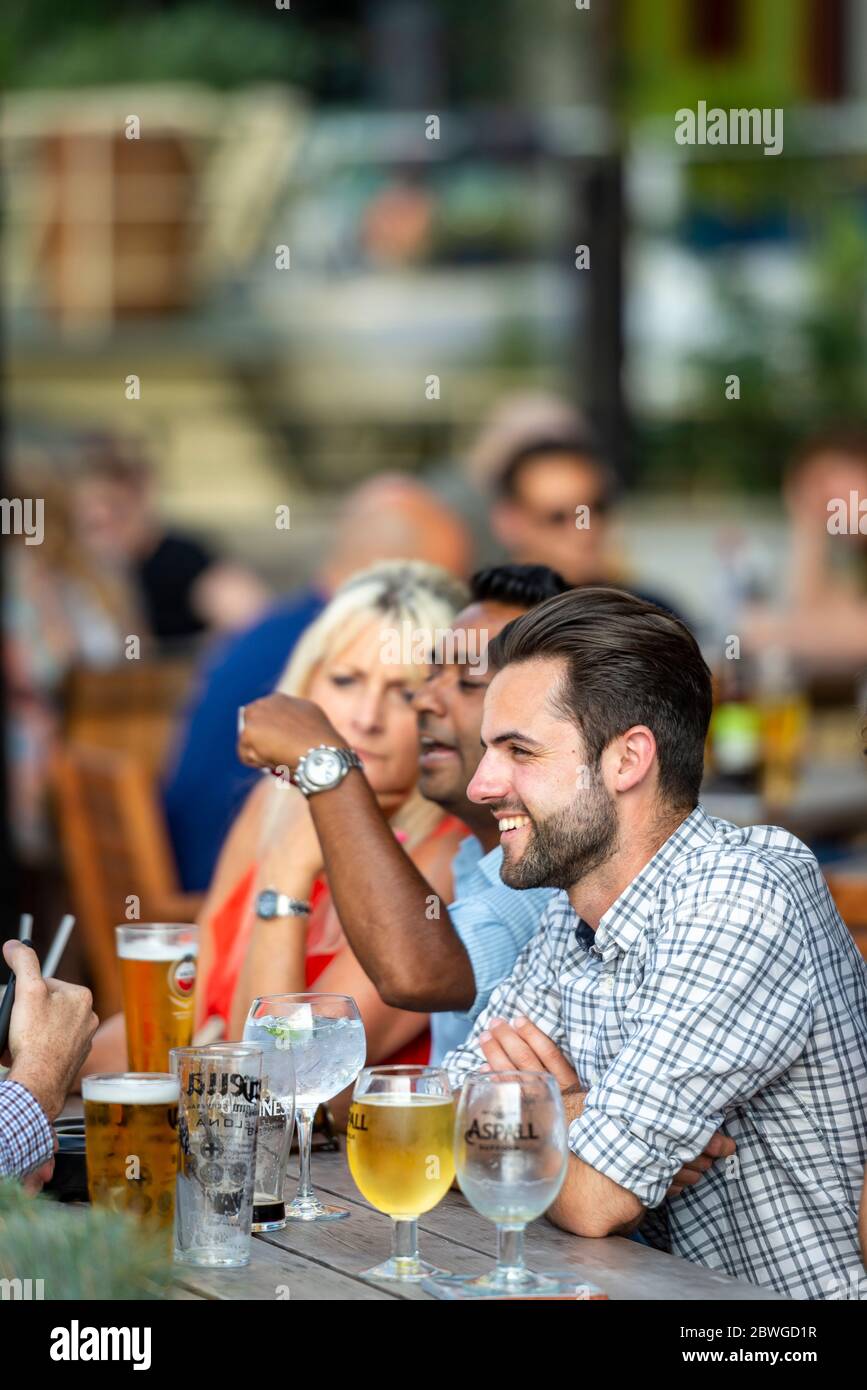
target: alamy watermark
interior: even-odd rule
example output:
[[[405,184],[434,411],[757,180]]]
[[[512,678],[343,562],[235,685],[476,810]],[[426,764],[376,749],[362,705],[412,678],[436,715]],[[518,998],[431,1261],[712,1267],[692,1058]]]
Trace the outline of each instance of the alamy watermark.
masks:
[[[7,535],[12,534],[25,536],[25,545],[42,545],[44,537],[44,498],[2,498],[0,502],[0,533]]]
[[[0,1301],[21,1301],[44,1300],[45,1296],[43,1279],[0,1278]]]
[[[782,108],[734,108],[727,110],[716,107],[708,109],[707,102],[700,100],[696,109],[680,108],[675,112],[675,141],[682,145],[761,145],[766,156],[779,155],[783,149],[783,137],[784,113]]]
[[[401,666],[426,665],[457,665],[471,667],[483,675],[488,669],[487,656],[488,634],[482,630],[435,629],[431,635],[430,630],[414,627],[410,620],[404,620],[399,628],[393,627],[383,629],[380,641],[380,658],[383,664]]]
[[[833,498],[828,501],[827,506],[828,515],[827,532],[832,535],[848,534],[855,535],[867,535],[867,497],[861,499],[856,490],[850,490],[848,498]]]

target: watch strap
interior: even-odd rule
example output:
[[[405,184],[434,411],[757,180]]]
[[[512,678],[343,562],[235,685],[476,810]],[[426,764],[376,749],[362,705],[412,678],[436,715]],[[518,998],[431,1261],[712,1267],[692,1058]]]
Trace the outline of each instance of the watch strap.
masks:
[[[256,915],[262,920],[270,920],[281,919],[296,916],[308,916],[311,911],[311,905],[309,901],[301,900],[275,890],[264,890],[257,895],[256,904]],[[269,909],[266,913],[262,911],[263,901],[266,897],[273,902],[273,911],[269,900]]]

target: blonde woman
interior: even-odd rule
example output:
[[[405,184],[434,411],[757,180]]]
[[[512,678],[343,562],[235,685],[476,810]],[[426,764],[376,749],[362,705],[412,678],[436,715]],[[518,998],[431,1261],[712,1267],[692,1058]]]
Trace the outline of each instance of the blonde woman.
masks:
[[[246,801],[223,848],[202,913],[203,940],[197,995],[197,1026],[216,1019],[228,1038],[240,1037],[251,1000],[262,994],[316,989],[355,997],[366,1029],[369,1062],[428,1060],[427,1016],[386,1006],[345,940],[322,871],[322,855],[304,795],[284,779],[265,775]],[[408,699],[425,674],[425,667],[386,660],[397,633],[411,632],[414,649],[447,627],[465,599],[465,588],[444,570],[419,562],[387,562],[347,580],[299,642],[277,689],[316,701],[363,763],[364,771],[398,838],[434,891],[447,901],[451,895],[451,860],[465,829],[417,792],[418,744],[416,717]],[[259,912],[269,891],[311,904],[311,913],[269,918]]]
[[[322,856],[304,795],[285,781],[265,774],[244,803],[225,841],[199,919],[202,937],[196,993],[197,1038],[240,1038],[251,1000],[259,995],[316,989],[355,997],[366,1029],[369,1063],[428,1061],[429,1050],[428,1015],[387,1007],[345,941],[322,871]],[[466,601],[465,586],[440,567],[413,561],[383,562],[348,579],[298,642],[277,690],[315,700],[362,760],[367,777],[399,840],[439,898],[451,900],[451,860],[466,829],[417,792],[418,732],[409,695],[425,676],[425,667],[385,661],[386,640],[409,625],[417,648],[447,626]],[[115,1015],[100,1028],[82,1074],[126,1067],[123,1015]],[[269,889],[311,903],[311,915],[266,919],[258,916],[259,895]]]

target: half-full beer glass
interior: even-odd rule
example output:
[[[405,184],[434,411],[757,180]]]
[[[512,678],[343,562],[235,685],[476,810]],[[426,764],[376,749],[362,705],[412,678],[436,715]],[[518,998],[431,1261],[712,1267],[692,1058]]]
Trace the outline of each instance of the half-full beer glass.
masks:
[[[257,1132],[261,1094],[262,1052],[256,1045],[241,1042],[177,1049],[171,1051],[171,1067],[179,1082],[178,1138],[179,1142],[175,1226],[175,1260],[181,1263],[211,1267],[237,1267],[249,1264],[255,1173]]]
[[[188,1046],[192,1040],[194,996],[198,954],[199,931],[195,925],[137,924],[116,926],[117,951],[121,967],[129,1067],[135,1071],[167,1070],[169,1052],[172,1048]]]
[[[169,1073],[123,1074],[91,1075],[82,1079],[85,1125],[88,1190],[93,1205],[134,1213],[164,1229],[169,1241],[174,1210],[178,1146],[177,1124],[179,1091],[177,1078]]]
[[[417,1218],[434,1207],[444,1196],[454,1178],[453,1138],[454,1116],[452,1097],[447,1074],[439,1068],[403,1065],[365,1067],[357,1079],[347,1125],[347,1160],[353,1179],[366,1200],[393,1219],[393,1253],[387,1261],[365,1272],[374,1278],[414,1281],[443,1272],[420,1259],[417,1247]]]

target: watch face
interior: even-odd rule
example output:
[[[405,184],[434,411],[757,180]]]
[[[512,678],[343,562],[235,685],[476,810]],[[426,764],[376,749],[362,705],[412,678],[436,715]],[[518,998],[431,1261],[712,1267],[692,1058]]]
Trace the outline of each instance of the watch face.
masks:
[[[277,893],[273,890],[263,890],[259,895],[257,905],[257,915],[264,918],[269,918],[275,915],[277,904]]]
[[[317,787],[326,787],[337,780],[343,767],[340,758],[332,749],[317,749],[308,755],[304,764],[304,775],[309,782]]]

